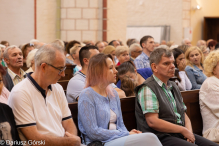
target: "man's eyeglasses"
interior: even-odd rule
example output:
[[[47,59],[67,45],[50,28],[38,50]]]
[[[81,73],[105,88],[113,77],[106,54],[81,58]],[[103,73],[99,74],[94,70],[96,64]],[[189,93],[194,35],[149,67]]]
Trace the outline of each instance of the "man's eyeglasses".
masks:
[[[60,71],[58,74],[59,76],[64,70],[65,72],[66,66],[61,69],[58,68],[50,64],[46,63],[48,65]]]
[[[34,44],[30,43],[29,44],[29,45],[34,47]]]
[[[143,52],[141,51],[132,51],[139,54],[140,54]]]

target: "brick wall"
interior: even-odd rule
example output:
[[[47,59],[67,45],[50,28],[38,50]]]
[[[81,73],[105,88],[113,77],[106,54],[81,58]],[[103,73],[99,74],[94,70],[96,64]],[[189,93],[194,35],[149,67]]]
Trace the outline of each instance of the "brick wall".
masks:
[[[32,0],[21,0],[17,1],[9,0],[0,0],[0,41],[5,40],[10,41],[8,42],[12,45],[20,45],[28,42],[32,39],[34,38],[34,1]]]
[[[67,41],[75,40],[82,41],[87,40],[91,40],[95,41],[102,40],[102,0],[62,0],[61,3],[61,39]]]
[[[174,41],[176,45],[177,44],[181,44],[181,42],[183,35],[183,25],[187,27],[187,21],[184,22],[182,18],[183,17],[182,8],[183,10],[182,5],[184,4],[188,5],[187,3],[183,3],[183,0],[152,0],[154,1],[148,0],[127,0],[127,16],[128,14],[127,21],[127,25],[130,26],[142,26],[163,25],[169,25],[171,26],[170,35],[170,40]]]

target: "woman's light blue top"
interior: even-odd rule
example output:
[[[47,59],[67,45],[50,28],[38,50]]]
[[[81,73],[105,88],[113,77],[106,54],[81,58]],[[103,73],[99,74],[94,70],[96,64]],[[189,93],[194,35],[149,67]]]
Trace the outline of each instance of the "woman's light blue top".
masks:
[[[189,66],[186,66],[185,70],[189,79],[190,79],[192,85],[192,89],[200,89],[200,88],[202,84],[205,80],[207,78],[206,76],[201,69],[200,69],[195,65],[192,66],[195,68],[192,68],[192,67],[188,65]]]
[[[86,142],[98,141],[107,142],[125,136],[129,135],[129,131],[126,128],[123,122],[123,119],[121,111],[120,100],[117,92],[113,89],[113,93],[115,97],[108,95],[109,98],[103,96],[94,91],[90,86],[82,91],[79,97],[78,106],[78,123],[79,129],[85,136]],[[117,126],[117,130],[110,130],[109,131],[108,126],[110,119],[110,109],[114,111],[116,113],[117,117],[116,126]]]

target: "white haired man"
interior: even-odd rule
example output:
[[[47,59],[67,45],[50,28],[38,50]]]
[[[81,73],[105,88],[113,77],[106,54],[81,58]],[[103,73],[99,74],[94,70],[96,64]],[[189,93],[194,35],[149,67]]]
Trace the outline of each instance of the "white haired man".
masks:
[[[22,141],[34,141],[44,143],[45,145],[58,146],[77,146],[81,145],[80,139],[77,135],[77,130],[75,125],[72,119],[70,110],[69,110],[67,101],[62,86],[56,83],[61,77],[65,76],[65,57],[63,49],[59,46],[55,44],[47,44],[40,48],[36,53],[34,57],[35,61],[35,72],[27,74],[27,78],[14,87],[9,97],[8,102],[13,111],[15,118],[16,125],[18,129],[19,135]]]
[[[137,43],[135,43],[131,45],[129,49],[129,52],[131,57],[131,61],[134,61],[136,57],[137,58],[142,52],[142,49],[140,45]]]
[[[190,39],[186,38],[184,40],[183,38],[182,45],[186,45],[190,47],[192,46]]]
[[[208,47],[207,46],[206,41],[204,40],[200,40],[197,42],[197,46],[200,48],[202,46]]]
[[[11,91],[14,86],[23,80],[26,76],[26,74],[21,68],[23,65],[23,56],[22,52],[17,46],[13,45],[8,47],[7,47],[4,52],[4,60],[7,64],[8,68],[7,67],[7,72],[5,76],[3,76],[3,81],[6,88],[10,91]]]

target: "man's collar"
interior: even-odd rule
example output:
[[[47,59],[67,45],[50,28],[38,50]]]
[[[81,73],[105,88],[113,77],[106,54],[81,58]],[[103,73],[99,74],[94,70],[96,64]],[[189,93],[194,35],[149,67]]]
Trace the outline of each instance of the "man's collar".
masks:
[[[163,82],[157,77],[153,74],[153,77],[158,84],[159,86],[164,87],[168,89],[171,89],[172,87],[172,86],[168,80],[167,84],[167,88],[166,86],[164,82]]]
[[[37,89],[39,91],[40,91],[43,97],[46,98],[46,91],[38,85],[38,84],[31,76],[31,75],[33,72],[29,73],[27,73],[27,76],[33,84]],[[52,86],[50,85],[49,84],[48,89],[50,89],[52,92]]]
[[[143,57],[144,56],[148,59],[149,59],[148,55],[143,52],[142,53]]]
[[[8,68],[7,69],[9,74],[12,78],[13,79],[17,76],[19,76],[13,72],[13,71]],[[26,77],[26,73],[20,68],[20,73],[22,77]]]

